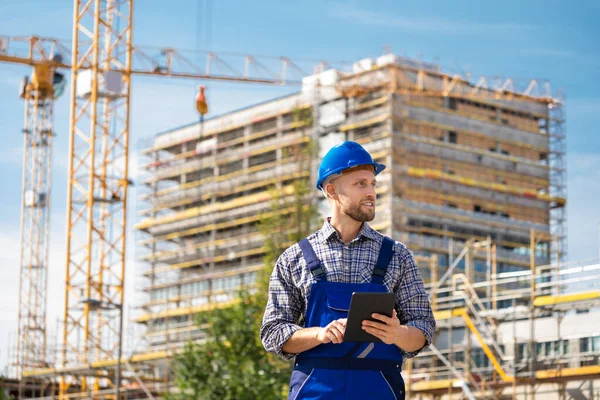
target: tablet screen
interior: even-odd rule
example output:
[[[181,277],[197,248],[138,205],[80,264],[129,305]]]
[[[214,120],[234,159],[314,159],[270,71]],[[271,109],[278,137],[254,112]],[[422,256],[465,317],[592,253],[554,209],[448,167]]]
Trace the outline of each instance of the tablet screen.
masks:
[[[368,333],[362,329],[362,321],[366,319],[376,321],[371,316],[374,312],[391,317],[395,304],[395,295],[391,293],[354,292],[352,296],[344,338],[344,342],[382,342],[378,338]]]

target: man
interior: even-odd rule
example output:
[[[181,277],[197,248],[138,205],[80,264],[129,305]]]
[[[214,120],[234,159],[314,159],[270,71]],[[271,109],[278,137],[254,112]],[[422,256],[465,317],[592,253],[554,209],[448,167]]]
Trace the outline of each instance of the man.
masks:
[[[344,142],[332,148],[322,160],[316,187],[322,191],[331,204],[332,214],[319,231],[289,248],[279,257],[270,279],[269,296],[261,330],[261,340],[266,350],[289,359],[296,357],[290,384],[289,399],[404,399],[404,383],[400,373],[403,356],[413,357],[431,342],[435,327],[435,321],[418,269],[410,252],[403,244],[396,242],[373,230],[367,223],[375,218],[376,177],[386,166],[375,163],[369,153],[356,142]],[[364,320],[361,325],[365,331],[380,339],[381,343],[361,343],[343,342],[347,315],[352,292],[393,292],[396,298],[396,305],[391,318],[377,314],[371,315],[377,322]]]

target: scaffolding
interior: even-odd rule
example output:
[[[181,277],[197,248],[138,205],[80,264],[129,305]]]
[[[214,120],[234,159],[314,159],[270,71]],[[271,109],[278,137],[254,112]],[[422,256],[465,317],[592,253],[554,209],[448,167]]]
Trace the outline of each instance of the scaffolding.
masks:
[[[140,152],[144,160],[140,169],[143,191],[138,208],[138,243],[140,250],[141,313],[135,320],[145,327],[146,350],[122,361],[131,366],[123,378],[124,390],[141,393],[140,379],[151,393],[158,393],[171,384],[168,362],[188,340],[204,341],[202,326],[194,324],[197,314],[230,305],[238,288],[254,284],[257,272],[263,267],[264,246],[256,224],[271,213],[289,214],[292,210],[270,210],[271,188],[275,187],[284,198],[293,195],[293,180],[315,175],[315,163],[310,170],[298,168],[293,152],[314,139],[323,152],[342,139],[360,142],[376,160],[389,166],[379,177],[377,190],[378,214],[371,227],[406,244],[415,255],[428,288],[440,328],[431,350],[406,365],[407,391],[421,396],[449,394],[460,391],[470,398],[493,397],[509,386],[534,393],[533,382],[555,379],[582,380],[594,371],[576,356],[566,369],[538,362],[536,321],[552,318],[567,307],[584,310],[583,305],[598,304],[595,291],[564,291],[563,272],[575,267],[563,263],[566,252],[564,133],[563,101],[553,98],[547,86],[531,80],[521,91],[511,79],[494,84],[484,78],[473,83],[427,64],[388,55],[355,63],[352,74],[329,70],[304,79],[301,92],[159,134]],[[114,359],[98,363],[36,372],[37,376],[74,375],[112,377],[117,364]],[[528,322],[529,336],[513,343],[497,336],[511,323],[518,325]],[[524,345],[529,350],[524,359],[516,357],[512,347]],[[328,206],[317,192],[315,200],[325,215]],[[579,268],[595,271],[593,263]]]
[[[291,146],[303,146],[309,138],[317,140],[322,151],[339,140],[353,140],[362,144],[376,160],[389,166],[378,178],[378,212],[374,228],[407,244],[417,257],[437,263],[423,270],[425,280],[448,276],[452,267],[475,285],[498,274],[530,270],[531,263],[543,265],[562,260],[565,254],[564,137],[562,103],[552,97],[547,86],[532,81],[521,91],[511,79],[496,86],[484,78],[475,83],[443,73],[434,66],[388,55],[376,59],[357,61],[351,74],[328,69],[305,79],[299,93],[160,134],[140,152],[146,161],[140,220],[136,227],[141,233],[144,292],[147,296],[137,321],[147,326],[146,339],[151,350],[174,350],[189,340],[202,340],[202,330],[193,324],[195,314],[229,304],[237,287],[253,283],[264,253],[261,236],[256,227],[262,215],[269,213],[270,187],[275,186],[283,196],[292,196],[292,181],[310,172],[297,170],[293,160],[285,156]],[[508,300],[493,298],[494,287],[487,287],[482,294],[486,308],[509,307]],[[484,241],[493,259],[475,250],[477,241]],[[470,249],[464,258],[457,261],[455,250],[465,246]],[[318,197],[319,209],[326,213],[327,205]],[[535,232],[535,246],[530,246],[531,232]],[[302,113],[311,118],[297,118]]]
[[[449,274],[441,279],[427,283],[438,327],[434,344],[411,363],[406,373],[407,390],[414,394],[452,397],[455,393],[468,394],[474,398],[535,398],[535,394],[564,393],[570,381],[577,381],[570,391],[580,391],[582,396],[595,394],[585,394],[582,383],[599,378],[600,337],[597,324],[591,326],[586,321],[597,319],[600,303],[600,264],[589,261],[538,266],[532,265],[532,269],[514,272],[492,273],[489,280],[473,283],[463,274]],[[493,264],[495,246],[488,241],[481,242],[469,241],[455,261],[468,257],[472,251],[483,252]],[[506,307],[497,307],[499,303],[510,304]]]

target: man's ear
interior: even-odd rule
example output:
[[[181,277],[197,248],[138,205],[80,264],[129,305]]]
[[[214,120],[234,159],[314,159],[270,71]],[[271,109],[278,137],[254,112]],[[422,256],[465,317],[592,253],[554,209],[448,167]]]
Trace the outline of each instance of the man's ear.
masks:
[[[328,183],[325,187],[325,189],[329,197],[335,200],[338,200],[338,193],[336,188],[334,184],[332,183]]]

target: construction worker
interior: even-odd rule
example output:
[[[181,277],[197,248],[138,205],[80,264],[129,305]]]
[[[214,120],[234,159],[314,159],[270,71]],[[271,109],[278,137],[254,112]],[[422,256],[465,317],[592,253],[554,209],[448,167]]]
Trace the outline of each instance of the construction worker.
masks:
[[[330,202],[332,214],[317,232],[286,250],[278,259],[270,279],[269,296],[260,333],[262,342],[266,350],[289,359],[295,358],[288,399],[404,399],[404,382],[401,375],[403,357],[413,357],[431,342],[435,329],[435,322],[423,283],[413,257],[405,245],[388,238],[374,230],[367,223],[375,218],[376,176],[386,167],[382,164],[374,162],[369,153],[357,143],[348,141],[332,147],[321,161],[317,185]],[[378,322],[363,321],[362,326],[365,331],[381,339],[382,343],[343,342],[347,316],[352,292],[391,292],[395,294],[396,304],[391,318],[377,314],[372,315]]]

